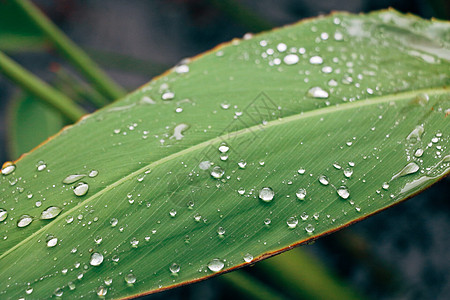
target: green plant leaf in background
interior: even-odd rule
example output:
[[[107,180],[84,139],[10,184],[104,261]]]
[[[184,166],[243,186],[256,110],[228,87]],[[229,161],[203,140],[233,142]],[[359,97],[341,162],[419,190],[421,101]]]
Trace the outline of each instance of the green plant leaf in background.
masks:
[[[449,173],[449,108],[450,24],[439,21],[427,21],[390,10],[360,16],[338,13],[241,40],[234,40],[230,45],[219,47],[197,59],[182,64],[116,103],[86,117],[13,165],[5,164],[0,182],[0,238],[0,297],[20,298],[29,295],[34,298],[59,297],[75,298],[103,296],[117,298],[158,291],[199,280],[249,264],[341,228],[412,196]]]
[[[8,136],[9,156],[16,159],[22,154],[31,150],[52,135],[56,134],[63,126],[65,122],[61,114],[50,107],[38,101],[32,96],[22,93],[18,93],[11,102],[8,115]]]
[[[0,12],[0,51],[11,52],[19,52],[35,50],[42,50],[45,43],[45,37],[28,19],[22,11],[18,9],[8,1],[2,1]]]

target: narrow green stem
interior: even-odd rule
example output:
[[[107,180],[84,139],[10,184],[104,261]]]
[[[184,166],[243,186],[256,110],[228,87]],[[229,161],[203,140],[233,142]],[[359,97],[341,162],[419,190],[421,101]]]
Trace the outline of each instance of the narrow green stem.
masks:
[[[13,81],[25,90],[34,95],[49,105],[50,105],[59,111],[70,120],[75,122],[86,113],[83,109],[75,104],[70,98],[56,90],[49,85],[26,70],[3,53],[0,50],[0,71],[11,80]]]
[[[239,271],[234,271],[221,276],[220,278],[235,289],[244,294],[250,299],[254,299],[267,300],[265,299],[277,300],[288,299],[281,295],[276,291],[271,288],[258,280],[259,279],[254,278],[249,275],[245,274],[242,270],[237,270]]]
[[[359,295],[330,272],[318,259],[301,249],[294,249],[287,252],[257,264],[255,268],[264,271],[264,275],[269,278],[270,282],[287,292],[293,297],[304,299],[327,299],[331,300],[350,299],[362,299]]]
[[[115,100],[123,96],[125,93],[124,89],[118,85],[111,79],[88,57],[86,53],[73,42],[57,27],[36,7],[29,0],[10,0],[26,14],[47,37],[53,44],[55,48],[59,50],[67,59],[79,69],[100,93],[110,100]]]

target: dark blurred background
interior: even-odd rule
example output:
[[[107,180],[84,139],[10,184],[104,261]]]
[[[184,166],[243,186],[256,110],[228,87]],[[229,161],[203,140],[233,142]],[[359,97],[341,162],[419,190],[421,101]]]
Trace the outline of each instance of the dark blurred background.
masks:
[[[154,0],[150,1],[136,0],[121,1],[117,0],[39,0],[34,2],[73,40],[79,45],[119,83],[131,91],[150,80],[184,58],[196,55],[235,37],[241,37],[248,32],[257,32],[338,10],[360,13],[390,7],[426,18],[436,17],[447,20],[450,14],[450,0],[285,0]],[[450,228],[449,206],[450,182],[445,179],[417,197],[330,236],[322,238],[313,244],[302,248],[320,258],[328,268],[368,299],[448,299],[450,294],[450,241],[448,232]],[[67,63],[51,49],[38,43],[19,47],[5,46],[0,39],[0,48],[29,70],[50,83],[58,76],[57,70],[64,69],[74,78],[79,78]],[[149,299],[212,299],[245,298],[220,278],[210,280],[147,297]],[[8,152],[7,141],[8,111],[18,89],[0,75],[0,161],[17,158]],[[244,270],[264,281],[268,280],[260,269],[256,266]]]

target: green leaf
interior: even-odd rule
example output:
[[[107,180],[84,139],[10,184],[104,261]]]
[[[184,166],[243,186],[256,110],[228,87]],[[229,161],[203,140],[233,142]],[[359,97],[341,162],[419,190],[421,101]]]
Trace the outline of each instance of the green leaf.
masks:
[[[10,157],[17,158],[21,155],[31,150],[52,135],[58,132],[63,126],[65,122],[62,116],[52,108],[38,101],[28,94],[21,93],[15,96],[9,107],[8,122],[8,142]]]
[[[86,117],[16,163],[16,167],[5,165],[0,183],[1,195],[0,207],[8,214],[0,225],[0,296],[14,298],[25,297],[32,287],[31,297],[46,298],[54,294],[69,298],[94,297],[97,293],[116,298],[154,292],[199,280],[249,264],[339,229],[412,196],[449,173],[449,115],[450,93],[446,87],[450,81],[450,24],[442,21],[427,21],[390,10],[366,15],[337,14],[311,20],[222,46],[165,74],[114,104]],[[53,206],[63,209],[54,219],[40,219],[40,215],[52,216]]]

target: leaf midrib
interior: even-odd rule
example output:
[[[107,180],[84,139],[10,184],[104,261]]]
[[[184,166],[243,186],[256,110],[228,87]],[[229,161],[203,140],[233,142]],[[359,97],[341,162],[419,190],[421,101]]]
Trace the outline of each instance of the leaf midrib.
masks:
[[[94,194],[59,216],[58,220],[69,215],[74,211],[84,206],[91,201],[121,184],[149,169],[181,156],[218,142],[220,142],[238,136],[291,122],[316,116],[328,114],[368,106],[394,101],[400,101],[417,95],[423,93],[430,95],[436,95],[448,93],[449,91],[446,86],[436,88],[431,88],[413,91],[391,94],[343,104],[313,110],[303,113],[303,112],[279,119],[270,121],[264,125],[259,124],[207,140],[203,142],[180,151],[169,155],[151,163],[137,170],[107,186],[103,189]],[[0,255],[0,260],[30,240],[34,237],[52,226],[55,222],[50,222],[33,233],[29,236]]]

